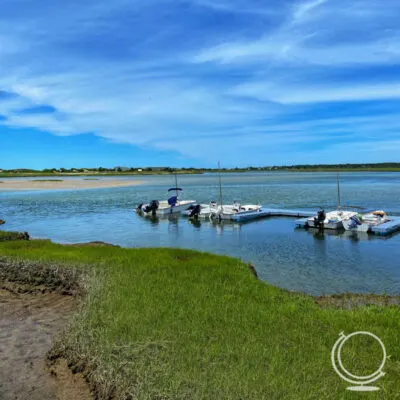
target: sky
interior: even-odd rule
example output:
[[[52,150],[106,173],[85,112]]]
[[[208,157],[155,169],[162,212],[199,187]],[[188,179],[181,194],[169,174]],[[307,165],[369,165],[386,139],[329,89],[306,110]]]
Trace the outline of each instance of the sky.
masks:
[[[400,45],[400,0],[313,0],[309,1],[269,0],[70,0],[1,0],[0,27],[0,168],[51,168],[137,166],[215,167],[219,160],[224,167],[331,163],[400,161]]]

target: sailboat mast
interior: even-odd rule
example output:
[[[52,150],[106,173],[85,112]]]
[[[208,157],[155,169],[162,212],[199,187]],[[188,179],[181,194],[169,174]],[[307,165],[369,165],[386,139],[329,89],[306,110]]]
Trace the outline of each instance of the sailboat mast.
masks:
[[[220,200],[221,210],[223,209],[222,196],[222,190],[221,175],[220,166],[220,162],[218,162],[219,176],[219,186],[220,196]]]
[[[337,187],[338,201],[338,205],[337,207],[339,211],[341,207],[341,202],[340,189],[339,172],[337,174]]]
[[[178,188],[177,177],[177,173],[175,168],[175,183],[176,193],[176,197],[178,197]]]

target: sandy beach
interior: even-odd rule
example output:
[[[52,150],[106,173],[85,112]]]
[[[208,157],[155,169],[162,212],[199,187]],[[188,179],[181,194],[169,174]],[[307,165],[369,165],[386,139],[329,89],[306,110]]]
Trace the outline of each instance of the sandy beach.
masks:
[[[0,190],[4,189],[11,190],[46,190],[69,189],[90,189],[103,188],[122,187],[138,185],[142,182],[135,180],[103,179],[65,179],[67,180],[59,179],[60,180],[52,179],[33,179],[12,179],[0,180]]]

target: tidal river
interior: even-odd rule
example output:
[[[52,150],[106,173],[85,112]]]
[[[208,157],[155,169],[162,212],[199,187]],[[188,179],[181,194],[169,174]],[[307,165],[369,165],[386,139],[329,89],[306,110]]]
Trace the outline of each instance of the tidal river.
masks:
[[[48,238],[61,243],[87,242],[97,240],[116,244],[127,247],[181,247],[234,256],[255,265],[261,279],[284,288],[315,294],[326,294],[347,292],[362,292],[400,294],[400,233],[387,238],[383,238],[361,234],[335,234],[327,232],[320,234],[295,229],[293,218],[271,218],[244,224],[228,224],[220,225],[204,222],[194,225],[185,218],[152,220],[138,216],[134,211],[136,204],[154,199],[167,199],[167,188],[174,186],[174,178],[170,176],[146,176],[132,178],[141,184],[135,186],[80,190],[20,191],[0,190],[0,218],[8,221],[3,229],[29,232],[33,238]],[[223,203],[229,204],[234,200],[240,200],[244,203],[258,203],[268,207],[316,210],[321,206],[327,210],[336,208],[337,202],[336,174],[330,173],[299,173],[271,172],[267,173],[251,173],[227,174],[222,176]],[[383,209],[389,213],[400,215],[400,173],[362,173],[341,173],[341,195],[342,205],[361,210]],[[184,189],[182,198],[196,200],[204,204],[219,197],[218,175],[213,174],[178,176],[179,186]]]

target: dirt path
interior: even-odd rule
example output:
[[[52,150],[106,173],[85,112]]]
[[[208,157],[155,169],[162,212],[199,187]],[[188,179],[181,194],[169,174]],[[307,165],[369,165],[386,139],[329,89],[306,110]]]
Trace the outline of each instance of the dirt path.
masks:
[[[5,400],[72,400],[92,400],[87,386],[80,374],[73,375],[67,367],[65,362],[60,361],[55,368],[56,377],[52,376],[45,368],[45,356],[51,345],[54,335],[65,327],[75,308],[76,304],[73,297],[54,294],[16,294],[0,289],[0,399]]]

